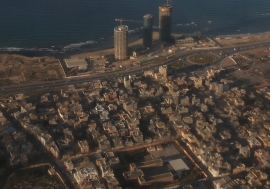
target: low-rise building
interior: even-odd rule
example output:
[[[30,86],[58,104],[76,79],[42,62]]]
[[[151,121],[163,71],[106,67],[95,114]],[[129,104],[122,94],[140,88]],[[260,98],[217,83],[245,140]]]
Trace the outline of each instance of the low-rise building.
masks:
[[[98,178],[98,173],[95,167],[91,166],[92,167],[83,167],[78,169],[77,171],[76,167],[73,174],[75,180],[80,184],[81,183],[88,180],[93,180]]]
[[[89,151],[89,146],[86,140],[81,140],[83,141],[78,141],[78,145],[80,149],[81,153],[88,153]]]

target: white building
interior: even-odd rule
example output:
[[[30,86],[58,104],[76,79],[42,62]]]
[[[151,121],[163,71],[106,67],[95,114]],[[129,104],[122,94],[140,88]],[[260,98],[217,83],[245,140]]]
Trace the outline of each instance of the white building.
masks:
[[[82,183],[84,181],[96,179],[98,177],[98,173],[96,169],[93,167],[84,167],[77,170],[76,168],[76,172],[73,175],[75,179],[78,183]]]

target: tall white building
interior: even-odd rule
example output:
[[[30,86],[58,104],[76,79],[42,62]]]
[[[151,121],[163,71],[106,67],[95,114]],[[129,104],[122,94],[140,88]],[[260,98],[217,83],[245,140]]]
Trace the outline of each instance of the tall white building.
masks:
[[[128,58],[128,26],[124,25],[122,25],[114,28],[114,43],[115,59],[118,60],[124,60]]]

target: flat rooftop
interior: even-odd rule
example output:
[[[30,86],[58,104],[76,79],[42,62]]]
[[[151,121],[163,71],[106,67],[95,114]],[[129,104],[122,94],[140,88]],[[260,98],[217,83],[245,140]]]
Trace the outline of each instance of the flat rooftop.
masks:
[[[167,4],[163,4],[158,7],[162,8],[171,9],[173,7],[171,5]]]
[[[174,170],[170,164],[168,163],[164,163],[163,166],[158,166],[145,168],[144,167],[143,172],[146,177],[151,177],[153,176],[162,174],[170,172],[174,172]]]
[[[166,173],[154,176],[151,177],[151,180],[157,180],[163,178],[170,177],[173,175],[169,172],[167,173]]]
[[[120,25],[122,26],[117,26],[115,27],[115,31],[128,31],[128,26],[124,25]]]
[[[178,159],[185,157],[185,155],[180,153],[175,147],[174,145],[165,145],[164,147],[163,145],[163,150],[154,151],[148,152],[156,159],[161,158],[163,162],[166,162],[171,160]]]
[[[125,178],[128,180],[130,179],[134,179],[144,176],[143,172],[140,170],[133,170],[135,171],[125,172],[123,173]]]
[[[154,17],[150,14],[146,14],[145,16],[144,14],[144,18],[152,18]]]
[[[145,166],[158,163],[162,162],[162,160],[160,159],[154,159],[152,160],[143,162],[139,162],[135,164],[137,167]]]
[[[159,174],[152,176],[146,176],[145,175],[144,180],[141,180],[140,178],[141,182],[146,182],[157,181],[161,179],[172,178],[173,176],[171,172],[166,172],[168,173]]]
[[[134,168],[139,168],[147,166],[150,166],[152,164],[162,163],[164,162],[160,159],[152,159],[152,160],[141,162],[135,163],[131,163],[130,166],[132,166]]]
[[[182,159],[177,159],[175,160],[169,161],[170,164],[177,174],[180,174],[184,171],[189,170],[189,168]]]
[[[65,62],[67,67],[69,68],[76,67],[87,67],[88,64],[87,63],[85,60],[86,59],[73,58],[75,59],[64,59]]]

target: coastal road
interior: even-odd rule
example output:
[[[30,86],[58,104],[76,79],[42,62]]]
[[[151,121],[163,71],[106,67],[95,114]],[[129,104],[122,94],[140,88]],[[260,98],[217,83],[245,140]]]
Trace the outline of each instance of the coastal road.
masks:
[[[137,67],[131,67],[124,70],[120,70],[116,72],[111,72],[78,77],[69,79],[67,78],[62,80],[33,83],[24,84],[20,85],[7,86],[0,88],[0,95],[9,94],[13,94],[20,93],[33,90],[49,89],[54,88],[80,84],[87,83],[94,80],[103,79],[110,79],[121,76],[127,76],[133,74],[143,73],[145,70],[154,69],[161,65],[170,64],[180,59],[178,58],[184,59],[189,56],[196,53],[211,53],[215,54],[220,55],[220,59],[219,57],[214,64],[219,62],[225,57],[238,52],[251,50],[270,46],[270,42],[265,42],[267,43],[252,44],[233,47],[227,47],[206,49],[192,50],[181,51],[171,55],[169,55],[171,58],[163,62],[157,64],[153,64],[154,61],[158,61],[158,59],[141,66]],[[187,63],[190,64],[186,67],[178,69],[181,70],[189,72],[201,68],[206,65],[200,65]]]

